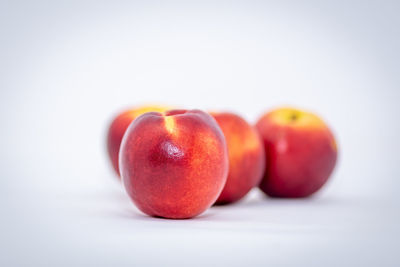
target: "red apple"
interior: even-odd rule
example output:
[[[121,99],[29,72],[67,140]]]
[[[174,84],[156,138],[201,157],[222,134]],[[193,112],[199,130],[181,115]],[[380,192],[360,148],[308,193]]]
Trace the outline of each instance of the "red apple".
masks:
[[[244,119],[237,115],[232,113],[210,113],[216,119],[224,134],[228,146],[229,162],[229,171],[227,181],[223,190],[216,202],[216,204],[228,204],[239,200],[245,196],[251,189],[259,184],[263,176],[265,165],[265,155],[262,141],[257,131],[248,123]]]
[[[337,147],[333,134],[325,123],[317,116],[311,113],[292,108],[279,108],[268,113],[261,117],[256,126],[263,139],[267,157],[267,162],[265,174],[260,186],[261,190],[271,197],[284,197],[289,198],[306,197],[316,192],[323,186],[330,176],[334,168],[337,157]]]
[[[147,112],[153,111],[160,112],[164,112],[170,108],[159,106],[141,106],[143,107],[138,107],[127,110],[121,113],[117,116],[113,120],[109,128],[107,136],[107,144],[108,154],[113,167],[117,174],[120,175],[119,171],[118,160],[119,151],[122,139],[125,132],[128,127],[133,120],[137,117]]]
[[[226,182],[228,169],[228,154],[225,139],[221,130],[216,121],[208,114],[199,110],[172,110],[164,113],[151,112],[141,115],[130,125],[123,139],[120,151],[120,160],[119,165],[124,186],[129,195],[138,208],[147,215],[175,219],[190,218],[202,213],[214,203],[221,192]]]

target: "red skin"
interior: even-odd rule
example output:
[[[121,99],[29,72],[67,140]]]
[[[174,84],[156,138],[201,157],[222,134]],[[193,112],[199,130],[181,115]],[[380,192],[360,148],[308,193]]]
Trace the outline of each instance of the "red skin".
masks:
[[[215,120],[208,114],[199,110],[171,110],[162,115],[161,113],[153,112],[146,113],[137,118],[129,127],[123,139],[120,152],[120,168],[123,182],[126,190],[133,201],[140,210],[148,215],[174,219],[181,219],[194,217],[203,212],[214,203],[225,185],[229,166],[226,142],[222,132]]]
[[[212,115],[217,121],[223,132],[227,142],[229,158],[229,172],[226,184],[215,204],[219,205],[232,203],[237,201],[244,197],[252,188],[258,185],[263,177],[265,166],[265,155],[262,141],[257,131],[240,116],[230,113],[212,113]]]
[[[118,162],[119,162],[118,158],[121,142],[124,134],[126,130],[133,120],[137,117],[141,115],[146,112],[153,111],[166,111],[167,109],[166,107],[156,106],[141,106],[143,107],[138,107],[127,110],[121,113],[116,117],[115,117],[110,126],[108,131],[107,138],[107,149],[110,160],[115,171],[118,175],[118,177],[120,176],[119,167]]]
[[[125,111],[116,117],[110,126],[107,137],[107,146],[109,157],[111,161],[113,167],[117,174],[120,175],[118,163],[118,159],[119,151],[122,139],[124,134],[126,130],[130,124],[135,118],[130,111]]]
[[[267,163],[265,174],[260,186],[261,190],[268,195],[272,197],[297,198],[309,196],[319,190],[326,182],[330,176],[334,168],[337,158],[337,150],[334,138],[330,130],[322,121],[313,125],[299,126],[288,123],[286,125],[277,123],[272,119],[270,114],[265,114],[258,122],[256,126],[263,139],[266,153]]]

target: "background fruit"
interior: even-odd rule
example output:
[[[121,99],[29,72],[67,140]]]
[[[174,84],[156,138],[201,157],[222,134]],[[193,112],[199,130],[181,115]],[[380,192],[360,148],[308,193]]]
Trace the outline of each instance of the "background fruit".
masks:
[[[311,195],[323,186],[330,176],[334,168],[337,157],[337,149],[335,140],[330,130],[320,118],[311,113],[292,108],[280,108],[268,113],[261,117],[256,126],[263,139],[267,158],[267,162],[265,175],[259,187],[268,195],[274,197],[305,197]]]
[[[213,204],[221,192],[226,181],[228,169],[228,154],[224,136],[216,121],[207,113],[197,110],[171,110],[163,114],[154,112],[144,114],[135,120],[128,129],[123,139],[120,152],[120,169],[125,188],[131,198],[140,210],[149,215],[170,218],[189,218],[200,214]]]
[[[244,197],[253,187],[258,185],[262,178],[265,166],[265,155],[262,141],[257,131],[242,118],[236,114],[230,113],[211,113],[218,123],[222,130],[226,139],[229,157],[229,172],[226,184],[221,194],[217,200],[216,204],[226,204],[234,202]]]

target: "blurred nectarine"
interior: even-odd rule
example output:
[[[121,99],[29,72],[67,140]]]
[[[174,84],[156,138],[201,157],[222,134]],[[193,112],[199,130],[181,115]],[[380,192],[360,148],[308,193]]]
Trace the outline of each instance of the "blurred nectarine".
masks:
[[[299,197],[306,197],[312,194],[321,188],[329,178],[334,168],[337,157],[337,147],[333,134],[325,123],[318,117],[312,113],[292,108],[281,108],[272,111],[261,117],[256,126],[263,139],[264,144],[267,157],[267,165],[264,178],[259,187],[268,195],[272,197],[286,197],[290,198]]]
[[[237,201],[245,196],[251,189],[259,184],[263,176],[265,165],[265,156],[263,144],[257,130],[238,115],[231,113],[210,113],[215,118],[222,130],[226,139],[229,157],[229,171],[226,184],[221,194],[217,200],[216,204],[227,204]]]

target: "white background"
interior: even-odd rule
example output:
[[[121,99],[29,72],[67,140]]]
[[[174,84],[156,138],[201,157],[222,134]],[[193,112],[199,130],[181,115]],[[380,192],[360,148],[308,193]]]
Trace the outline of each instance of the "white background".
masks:
[[[164,265],[201,266],[212,265],[245,266],[287,265],[298,266],[353,266],[360,264],[375,266],[398,266],[399,186],[399,89],[400,5],[395,1],[203,1],[196,2],[121,1],[8,1],[0,0],[0,202],[1,212],[0,266],[71,266]],[[197,218],[189,220],[169,220],[150,218],[140,213],[131,203],[115,177],[105,153],[105,134],[111,118],[123,108],[144,103],[159,103],[191,108],[235,111],[254,123],[264,111],[280,105],[292,105],[314,111],[323,117],[332,128],[337,138],[340,152],[338,165],[329,183],[313,198],[301,200],[276,200],[265,198],[256,188],[244,201],[232,206],[212,208]]]

